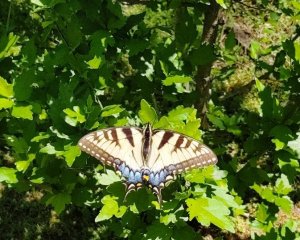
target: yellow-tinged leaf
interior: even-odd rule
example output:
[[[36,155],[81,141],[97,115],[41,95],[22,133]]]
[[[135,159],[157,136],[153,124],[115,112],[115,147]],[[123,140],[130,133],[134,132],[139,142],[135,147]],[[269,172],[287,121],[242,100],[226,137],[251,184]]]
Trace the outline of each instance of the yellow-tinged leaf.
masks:
[[[88,65],[90,69],[98,69],[100,66],[102,62],[102,60],[100,56],[94,56],[94,58],[87,62]]]
[[[12,110],[12,116],[17,117],[15,118],[19,118],[33,120],[33,117],[32,106],[30,105],[26,106],[14,106]]]
[[[12,168],[2,167],[0,167],[0,182],[4,182],[3,181],[7,183],[17,183],[18,181],[17,176],[16,178],[16,174],[17,170]]]
[[[30,154],[28,155],[26,160],[19,161],[15,163],[16,167],[17,170],[20,171],[25,172],[28,168],[33,160],[34,160],[35,156],[35,154]]]
[[[10,99],[2,98],[0,98],[0,110],[5,109],[11,108],[14,104],[14,101]]]
[[[105,195],[101,201],[104,205],[97,216],[95,220],[96,222],[103,221],[109,219],[113,217],[113,215],[117,214],[119,209],[118,208],[118,203],[115,199],[117,198],[107,195],[106,196]]]
[[[0,95],[8,98],[13,97],[14,94],[13,89],[13,85],[8,83],[7,82],[5,79],[0,76]]]

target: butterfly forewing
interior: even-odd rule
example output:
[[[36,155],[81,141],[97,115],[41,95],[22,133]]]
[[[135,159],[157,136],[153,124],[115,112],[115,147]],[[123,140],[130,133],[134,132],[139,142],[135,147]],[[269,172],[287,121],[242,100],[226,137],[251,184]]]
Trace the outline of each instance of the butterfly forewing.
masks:
[[[191,138],[181,134],[174,132],[170,131],[158,130],[154,130],[152,138],[152,146],[150,155],[147,162],[148,167],[154,171],[158,171],[164,168],[166,168],[174,173],[179,173],[186,170],[194,168],[201,167],[214,164],[217,162],[217,158],[213,151],[209,149],[206,145],[202,144],[195,140]]]
[[[133,170],[139,170],[142,164],[143,164],[142,159],[141,151],[142,145],[142,139],[143,137],[141,128],[121,128],[110,128],[102,130],[95,131],[88,134],[81,138],[79,142],[79,146],[81,149],[83,151],[98,159],[105,164],[112,165],[116,163],[124,162]]]

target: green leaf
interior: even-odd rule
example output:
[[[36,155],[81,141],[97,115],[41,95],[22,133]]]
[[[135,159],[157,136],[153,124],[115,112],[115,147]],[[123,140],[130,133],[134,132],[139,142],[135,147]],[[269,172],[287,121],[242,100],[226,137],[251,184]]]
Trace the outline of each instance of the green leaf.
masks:
[[[189,219],[191,220],[194,218],[196,218],[198,222],[205,226],[209,226],[210,224],[211,223],[224,230],[227,230],[233,233],[234,233],[234,224],[229,217],[230,211],[223,203],[223,202],[219,200],[214,198],[210,198],[202,197],[203,198],[192,199],[188,199],[186,200],[187,206],[187,210],[189,213]]]
[[[259,185],[258,185],[255,183],[251,188],[255,190],[261,197],[269,202],[274,202],[276,197],[273,193],[272,189],[270,188],[272,187],[262,187]]]
[[[115,173],[116,172],[108,169],[107,168],[106,173],[100,174],[100,176],[96,175],[97,182],[102,185],[111,185],[113,183],[121,181],[120,177]]]
[[[76,158],[76,157],[80,156],[81,152],[78,146],[64,146],[65,151],[63,151],[61,155],[65,157],[65,160],[69,168],[70,167],[73,165],[73,164]]]
[[[30,99],[33,89],[33,83],[36,82],[36,77],[34,72],[33,69],[30,70],[22,72],[18,77],[17,76],[14,82],[14,88],[13,86],[14,92],[16,94],[14,94],[17,101],[24,101]]]
[[[190,171],[188,171],[185,175],[185,179],[190,182],[199,183],[205,183],[205,177],[203,173],[203,169],[194,169]]]
[[[255,80],[256,88],[259,89],[257,90],[261,92],[262,91],[266,88],[265,87],[263,83],[257,79]]]
[[[122,217],[125,213],[127,211],[127,207],[125,206],[120,206],[119,209],[119,211],[114,215],[118,218],[122,218]]]
[[[0,95],[8,98],[13,97],[14,94],[13,89],[13,85],[8,83],[7,82],[5,79],[0,76]]]
[[[253,59],[257,59],[261,53],[261,47],[259,42],[252,40],[250,47],[250,55]]]
[[[160,216],[160,222],[166,225],[170,224],[171,223],[176,223],[177,221],[176,215],[173,213],[168,214],[163,216]]]
[[[162,240],[170,240],[172,235],[172,228],[163,224],[159,223],[153,223],[147,227],[147,230],[146,235],[144,239]]]
[[[116,200],[117,198],[113,196],[107,195],[103,197],[101,201],[104,205],[97,216],[95,220],[95,222],[103,221],[111,218],[115,215],[121,216],[120,215],[122,214],[119,214],[119,208],[118,203]],[[120,210],[125,213],[124,211],[124,207]]]
[[[36,155],[34,154],[28,154],[27,158],[26,159],[26,160],[19,161],[15,163],[16,167],[16,168],[18,171],[22,171],[23,173],[27,170],[31,163],[35,158]]]
[[[50,197],[46,202],[47,205],[51,204],[54,208],[54,209],[58,215],[59,214],[65,209],[65,205],[70,203],[71,201],[71,196],[69,194],[65,193],[58,193],[60,194],[56,194]]]
[[[73,106],[73,110],[72,110],[69,108],[63,110],[63,111],[67,116],[65,118],[65,122],[72,126],[76,126],[78,122],[79,123],[82,123],[86,121],[86,120],[85,116],[80,113],[80,108],[77,106]]]
[[[281,197],[277,197],[275,200],[275,204],[283,210],[284,212],[289,213],[290,213],[293,207],[293,203],[289,197],[287,196],[283,196]]]
[[[130,40],[126,42],[126,47],[128,48],[129,56],[134,56],[143,51],[148,47],[149,47],[149,41],[146,39],[130,39]]]
[[[101,116],[104,117],[115,116],[120,115],[118,114],[124,111],[124,109],[119,106],[121,105],[110,105],[105,107],[102,110]]]
[[[297,138],[294,140],[288,142],[288,146],[295,151],[298,155],[299,157],[300,155],[300,132],[297,133]]]
[[[181,106],[176,107],[176,108],[169,112],[168,116],[168,120],[174,123],[181,123],[184,121],[196,120],[200,121],[200,120],[196,118],[196,113],[197,113],[196,109],[192,108],[186,108],[182,106]]]
[[[53,0],[49,1],[37,0],[31,0],[31,3],[35,4],[40,7],[50,8],[55,6],[56,5],[60,3],[64,3],[66,1],[64,0]]]
[[[275,145],[275,150],[278,151],[284,148],[285,144],[286,143],[282,142],[278,139],[273,139],[271,140]]]
[[[0,59],[2,59],[11,56],[16,56],[18,55],[20,51],[20,47],[16,45],[19,38],[19,36],[12,34],[14,33],[9,33],[8,37],[3,34],[1,35],[0,46]]]
[[[238,208],[239,206],[237,202],[236,202],[234,197],[233,196],[228,194],[225,190],[219,187],[215,187],[214,194],[216,195],[215,198],[221,201],[228,207],[234,208]]]
[[[12,168],[2,167],[0,167],[0,182],[13,183],[17,183],[18,181],[17,176],[16,178],[16,174],[17,170]]]
[[[292,191],[293,191],[293,189],[288,180],[287,176],[283,174],[282,173],[280,178],[276,180],[275,189],[275,191],[277,194],[286,195]]]
[[[162,81],[163,83],[163,85],[167,86],[171,86],[172,84],[179,83],[187,83],[193,80],[191,77],[176,75],[174,76],[172,76],[168,77]]]
[[[225,41],[225,45],[226,49],[231,50],[236,46],[236,43],[235,34],[233,30],[231,31],[227,34],[227,36]]]
[[[100,66],[102,62],[102,58],[100,56],[96,56],[96,54],[93,59],[88,61],[87,63],[90,69],[98,69]]]
[[[216,58],[213,47],[209,45],[201,45],[199,48],[191,52],[190,59],[193,65],[204,65],[212,63]]]
[[[186,225],[182,226],[178,226],[179,224],[174,228],[173,229],[173,238],[171,239],[177,240],[181,239],[186,240],[194,240],[198,239],[199,235],[191,226]]]
[[[208,167],[195,169],[187,172],[184,177],[187,181],[197,183],[208,183],[214,181],[219,181],[221,182],[225,180],[226,175],[226,171],[220,170],[213,166],[206,166]],[[219,188],[215,187],[213,188],[217,189]]]
[[[264,223],[268,217],[269,216],[268,211],[268,207],[262,203],[258,206],[258,208],[256,212],[256,219],[261,222]]]
[[[57,153],[57,151],[56,151],[54,146],[52,146],[49,142],[45,147],[41,148],[40,151],[41,153],[45,153],[51,155],[53,155]]]
[[[14,104],[14,101],[9,99],[1,98],[0,99],[0,110],[5,109],[11,108]]]
[[[91,39],[90,55],[103,56],[103,54],[108,46],[113,46],[115,42],[114,38],[109,31],[99,30],[95,32],[94,32],[91,37],[90,39]]]
[[[290,141],[293,140],[293,135],[292,131],[286,126],[284,125],[278,125],[271,129],[271,130],[269,135],[273,137],[284,144],[286,144]]]
[[[154,108],[150,106],[146,100],[142,99],[140,104],[141,110],[139,110],[138,114],[140,118],[143,123],[150,123],[152,124],[156,122],[157,120],[157,116],[156,112]]]
[[[39,135],[32,138],[31,141],[32,142],[40,142],[42,140],[50,138],[50,134],[43,132],[39,132]]]
[[[9,146],[13,147],[14,151],[17,153],[27,153],[29,147],[27,143],[24,138],[20,137],[21,138],[18,138],[13,135],[4,135],[6,141]]]
[[[13,106],[12,113],[11,113],[13,117],[20,118],[24,119],[33,120],[33,118],[32,105],[28,105],[30,106]]]

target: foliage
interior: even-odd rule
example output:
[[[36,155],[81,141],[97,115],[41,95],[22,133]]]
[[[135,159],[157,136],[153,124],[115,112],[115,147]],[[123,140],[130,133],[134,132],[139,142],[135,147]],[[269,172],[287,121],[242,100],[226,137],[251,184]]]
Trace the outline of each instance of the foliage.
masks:
[[[126,4],[120,1],[85,1],[81,0],[41,1],[14,1],[1,1],[0,28],[0,181],[4,186],[26,194],[37,191],[41,195],[37,200],[48,206],[40,213],[51,218],[49,207],[55,211],[55,217],[69,223],[70,237],[75,232],[71,219],[75,219],[88,229],[84,238],[175,239],[198,239],[200,235],[218,237],[235,236],[241,238],[264,239],[300,239],[299,192],[300,116],[299,112],[300,92],[300,28],[296,26],[299,21],[300,5],[295,1],[280,1],[273,4],[268,1],[260,1],[255,5],[218,0],[226,20],[214,46],[202,43],[200,39],[205,18],[205,9],[209,9],[208,0],[184,2],[176,1],[141,2],[137,4]],[[77,142],[87,132],[111,126],[140,125],[151,122],[155,128],[171,129],[203,141],[217,153],[219,161],[218,165],[186,172],[162,191],[164,203],[160,206],[151,192],[144,188],[125,197],[125,190],[120,178],[115,172],[102,166],[97,160],[80,153]],[[198,68],[213,63],[211,74],[213,81],[206,117],[209,128],[204,129],[194,107],[198,96],[196,75]],[[1,233],[5,234],[5,226],[12,220],[0,219]],[[0,203],[2,211],[7,203],[2,196]],[[26,233],[22,236],[12,236],[7,232],[7,238],[25,238]],[[28,239],[37,234],[36,230],[31,229]],[[245,11],[249,16],[241,20],[240,13]],[[44,230],[44,221],[39,214],[38,218]],[[36,200],[25,204],[36,206]],[[59,236],[51,233],[52,238]]]

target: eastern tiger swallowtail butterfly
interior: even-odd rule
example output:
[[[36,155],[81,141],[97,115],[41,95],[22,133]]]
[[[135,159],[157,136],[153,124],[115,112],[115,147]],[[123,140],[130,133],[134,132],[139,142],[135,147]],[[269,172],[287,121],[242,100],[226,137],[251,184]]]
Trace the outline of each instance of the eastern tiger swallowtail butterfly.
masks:
[[[116,171],[124,177],[128,194],[131,190],[135,190],[145,185],[151,188],[158,197],[159,204],[162,202],[161,191],[165,184],[174,178],[175,175],[187,170],[214,164],[217,162],[217,158],[213,151],[206,146],[191,138],[182,134],[167,130],[152,129],[151,125],[147,124],[143,129],[135,127],[116,127],[99,130],[90,133],[81,138],[78,144],[81,150],[85,152],[99,160],[103,163],[114,167]]]

